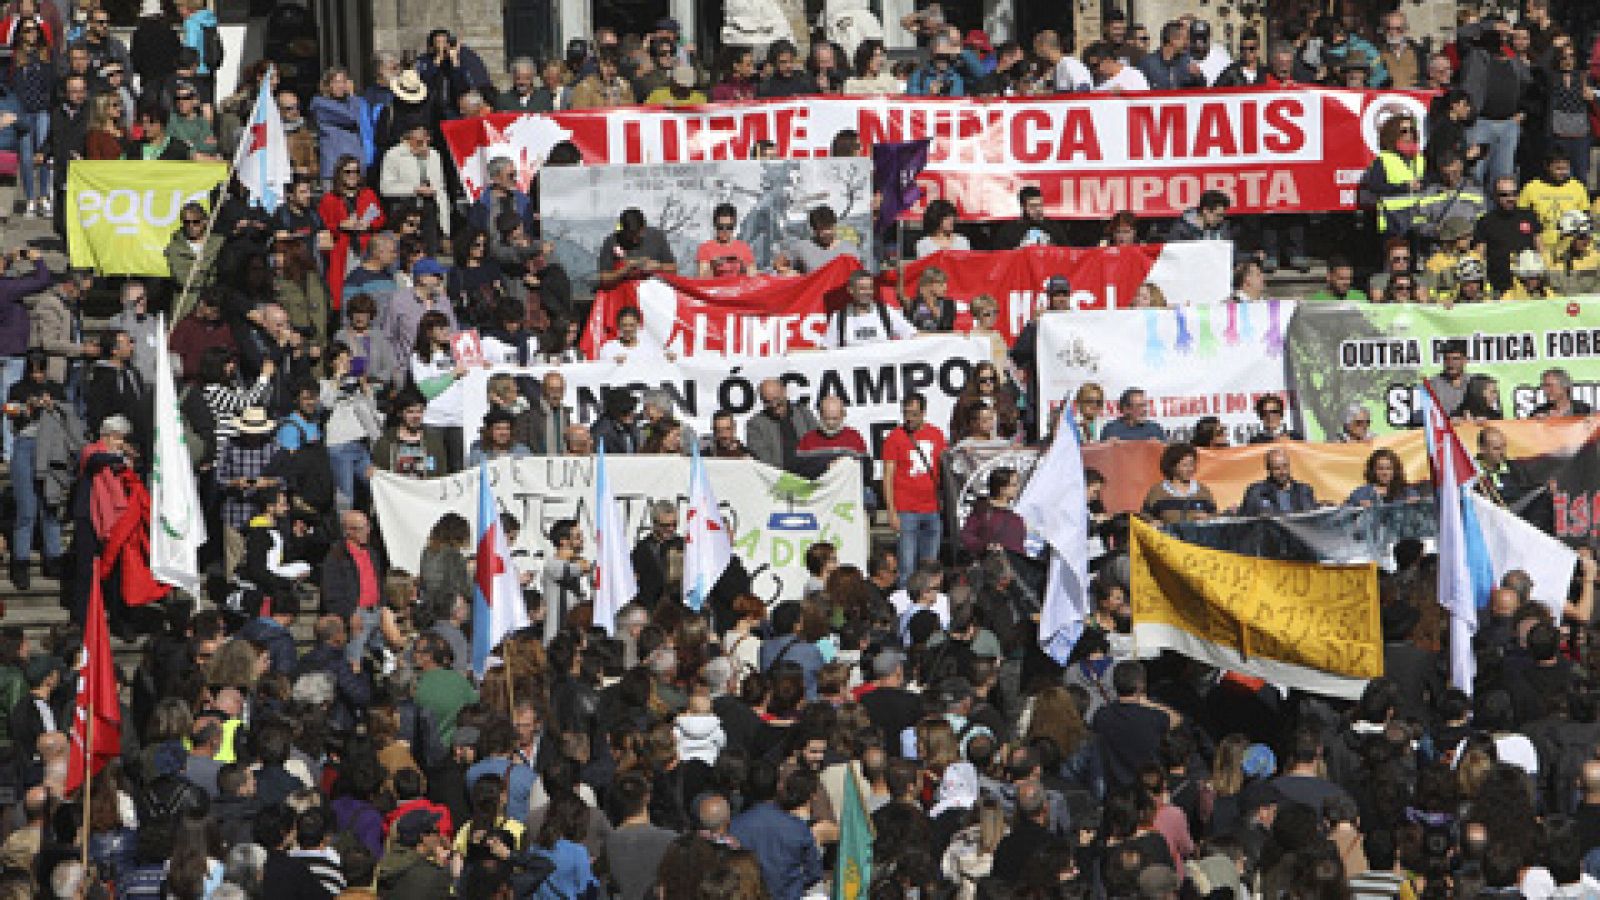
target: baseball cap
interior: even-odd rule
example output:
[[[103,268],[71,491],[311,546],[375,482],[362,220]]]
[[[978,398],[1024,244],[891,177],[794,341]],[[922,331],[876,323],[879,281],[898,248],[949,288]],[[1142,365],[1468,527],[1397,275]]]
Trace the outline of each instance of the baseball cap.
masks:
[[[1072,289],[1070,281],[1066,275],[1054,275],[1047,280],[1046,287],[1046,293],[1071,293]]]
[[[985,31],[978,29],[972,29],[967,32],[963,40],[964,45],[978,48],[985,53],[990,53],[993,49],[990,37]]]
[[[406,847],[416,846],[428,834],[436,831],[441,818],[439,814],[425,809],[414,809],[399,818],[395,824],[396,843]]]
[[[1211,31],[1209,24],[1203,20],[1196,20],[1191,25],[1189,30],[1191,38],[1209,38]]]
[[[424,257],[413,266],[413,278],[428,276],[444,277],[445,269],[438,261],[430,257]]]
[[[880,678],[887,677],[892,674],[905,663],[907,657],[899,651],[894,649],[883,649],[873,659],[872,669],[875,677]]]

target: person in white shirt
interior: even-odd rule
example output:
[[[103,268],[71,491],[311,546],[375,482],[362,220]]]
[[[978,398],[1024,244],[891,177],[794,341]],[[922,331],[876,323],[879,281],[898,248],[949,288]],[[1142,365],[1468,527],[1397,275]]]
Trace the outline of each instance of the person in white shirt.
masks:
[[[1064,51],[1060,36],[1054,30],[1045,30],[1036,35],[1034,42],[1035,55],[1051,67],[1056,91],[1060,93],[1089,91],[1093,84],[1093,79],[1087,67],[1081,62]]]
[[[1211,42],[1211,28],[1205,20],[1193,20],[1189,26],[1190,43],[1189,48],[1190,57],[1198,63],[1207,85],[1214,85],[1219,77],[1233,62],[1228,50],[1221,44]]]
[[[1104,42],[1098,42],[1089,46],[1084,53],[1084,61],[1096,78],[1095,91],[1117,93],[1151,90],[1148,81],[1141,71],[1122,62],[1117,55],[1115,46]]]
[[[649,335],[642,331],[642,314],[638,308],[629,306],[619,311],[617,315],[617,337],[607,341],[600,347],[597,358],[601,360],[643,362],[670,362],[676,360],[676,354],[667,351]]]
[[[851,300],[843,309],[829,317],[822,339],[822,347],[835,348],[911,338],[918,334],[899,308],[893,307],[876,300],[874,276],[864,270],[858,270],[849,277],[848,288]]]

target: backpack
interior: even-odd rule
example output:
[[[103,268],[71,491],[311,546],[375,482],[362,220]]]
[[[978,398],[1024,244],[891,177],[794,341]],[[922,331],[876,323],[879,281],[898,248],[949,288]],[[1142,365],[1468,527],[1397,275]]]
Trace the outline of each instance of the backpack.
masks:
[[[836,314],[837,346],[841,348],[847,346],[845,328],[849,312],[849,305],[840,308]],[[890,339],[894,337],[887,308],[883,302],[874,300],[874,305],[882,326],[885,336]]]
[[[226,57],[225,47],[217,26],[202,27],[202,62],[212,74],[216,74],[223,64]]]

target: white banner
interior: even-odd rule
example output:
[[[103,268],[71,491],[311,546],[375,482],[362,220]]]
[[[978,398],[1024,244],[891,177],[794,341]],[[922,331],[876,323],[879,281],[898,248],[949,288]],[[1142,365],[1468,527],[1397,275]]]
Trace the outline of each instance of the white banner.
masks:
[[[1052,406],[1070,402],[1079,386],[1090,381],[1102,386],[1113,416],[1118,396],[1127,388],[1138,387],[1147,392],[1150,418],[1166,428],[1169,440],[1186,440],[1198,418],[1215,415],[1226,425],[1232,444],[1245,443],[1260,428],[1253,404],[1265,393],[1286,398],[1287,421],[1295,421],[1296,400],[1289,390],[1283,356],[1284,338],[1295,304],[1289,300],[1159,309],[1080,311],[1045,314],[1040,321],[1038,352],[1041,394]]]
[[[676,417],[704,436],[710,436],[713,414],[725,410],[734,414],[742,432],[747,419],[760,412],[759,383],[776,377],[789,387],[790,400],[816,409],[821,397],[832,393],[845,399],[848,424],[859,430],[876,454],[884,436],[901,422],[900,402],[908,392],[921,392],[928,401],[928,421],[945,430],[974,364],[991,356],[989,340],[949,334],[825,351],[797,352],[781,357],[726,358],[715,356],[681,357],[672,363],[599,361],[548,367],[501,367],[469,370],[463,392],[463,420],[467,443],[475,440],[488,409],[487,380],[499,372],[516,376],[524,393],[533,394],[546,371],[558,370],[566,380],[566,403],[575,410],[575,421],[587,425],[600,416],[603,389],[627,388],[637,394],[652,387],[666,390],[674,399]]]
[[[706,470],[732,531],[734,552],[752,575],[755,591],[766,603],[800,599],[807,575],[804,564],[805,549],[819,540],[835,544],[842,562],[865,567],[870,547],[859,466],[834,466],[822,478],[812,482],[750,460],[706,459]],[[498,506],[516,517],[522,528],[513,550],[527,551],[540,568],[550,548],[547,537],[552,524],[569,517],[577,520],[593,553],[595,457],[539,457],[490,463],[491,486]],[[372,483],[376,516],[392,565],[417,573],[426,536],[439,517],[450,511],[475,519],[479,474],[475,469],[452,476],[423,480],[376,472]],[[650,531],[649,507],[654,501],[667,500],[687,508],[691,460],[687,457],[608,456],[607,471],[631,545]]]

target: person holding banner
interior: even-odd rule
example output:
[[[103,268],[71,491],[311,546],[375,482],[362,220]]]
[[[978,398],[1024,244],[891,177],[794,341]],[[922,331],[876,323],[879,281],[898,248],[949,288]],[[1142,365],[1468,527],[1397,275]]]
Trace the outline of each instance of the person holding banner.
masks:
[[[1197,469],[1198,455],[1194,447],[1188,444],[1171,444],[1163,450],[1159,464],[1162,480],[1150,488],[1142,505],[1142,515],[1147,519],[1167,524],[1202,521],[1216,515],[1218,507],[1212,492],[1194,477]]]

